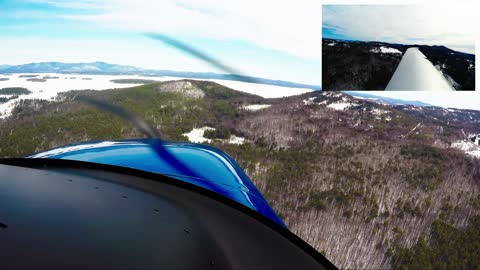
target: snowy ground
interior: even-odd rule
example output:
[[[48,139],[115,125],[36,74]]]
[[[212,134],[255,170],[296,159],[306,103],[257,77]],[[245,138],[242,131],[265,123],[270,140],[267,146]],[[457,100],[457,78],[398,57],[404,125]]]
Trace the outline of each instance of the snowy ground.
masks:
[[[332,103],[326,106],[328,107],[335,110],[343,110],[347,109],[353,105],[349,102],[346,102],[339,101]]]
[[[373,110],[372,108],[372,113],[378,116],[380,116],[384,114],[390,113],[390,111],[382,110],[383,109],[374,108]]]
[[[69,74],[43,73],[39,74],[38,79],[45,76],[56,77],[60,77],[57,79],[47,79],[46,82],[38,82],[26,81],[30,78],[20,77],[22,75],[31,75],[33,74],[14,74],[8,75],[0,74],[0,88],[11,87],[23,87],[28,89],[34,93],[27,95],[22,95],[17,99],[0,104],[0,119],[9,116],[18,99],[41,99],[50,100],[55,98],[58,93],[73,90],[82,90],[86,89],[97,90],[102,90],[116,88],[123,88],[137,86],[142,84],[135,84],[115,83],[110,81],[114,79],[141,79],[162,81],[188,79],[189,78],[167,77],[153,77],[130,75],[91,75]],[[212,81],[233,89],[240,91],[258,95],[267,98],[272,98],[296,95],[312,91],[309,89],[284,87],[225,80],[212,80],[206,81]],[[8,78],[8,80],[2,80],[2,78]]]
[[[187,137],[190,142],[194,143],[198,143],[211,142],[211,139],[205,138],[204,136],[204,132],[208,130],[215,130],[214,128],[208,127],[203,127],[201,128],[195,128],[191,131],[187,133],[182,134],[182,135]]]
[[[230,139],[227,142],[231,144],[235,144],[239,145],[244,143],[245,142],[245,138],[241,137],[238,137],[234,135],[231,135]]]
[[[480,158],[480,146],[479,146],[472,142],[467,140],[460,140],[453,143],[452,143],[451,147],[456,148],[466,153],[467,155],[475,157]]]
[[[204,137],[204,132],[208,130],[215,130],[215,128],[205,126],[200,128],[195,128],[191,131],[187,133],[181,134],[187,137],[190,142],[195,143],[205,143],[205,142],[209,143],[213,140]],[[225,143],[234,144],[242,144],[245,142],[245,138],[240,137],[233,135],[232,134],[228,140],[219,140]]]
[[[397,49],[388,47],[381,46],[380,48],[374,48],[370,50],[371,52],[378,53],[387,53],[398,54],[402,54],[402,52]]]
[[[314,100],[318,97],[311,97],[306,100],[301,101],[305,104],[303,105],[310,105],[314,104]]]
[[[338,111],[342,111],[347,109],[353,106],[358,106],[358,104],[354,102],[351,102],[348,98],[344,97],[341,98],[343,99],[334,102],[327,105],[327,107]]]
[[[384,119],[388,122],[392,120],[391,116],[388,115],[390,112],[390,111],[383,110],[381,109],[375,108],[373,109],[372,109],[371,113],[375,115],[375,119],[380,120],[382,119],[382,116],[387,114],[387,115]]]
[[[243,109],[251,111],[256,111],[260,110],[265,109],[271,106],[270,104],[252,104],[250,105],[244,106]]]

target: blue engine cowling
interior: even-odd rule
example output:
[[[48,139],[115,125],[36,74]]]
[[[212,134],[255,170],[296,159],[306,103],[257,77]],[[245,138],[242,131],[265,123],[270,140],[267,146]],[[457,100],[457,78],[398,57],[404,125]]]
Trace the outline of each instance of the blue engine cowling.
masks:
[[[95,141],[63,146],[27,156],[27,158],[41,158],[75,160],[126,167],[164,175],[202,187],[240,203],[254,210],[280,225],[286,227],[282,221],[272,209],[248,177],[234,160],[221,150],[205,145],[189,143],[168,142],[152,139],[137,139],[135,140]],[[155,145],[160,147],[161,151],[156,150]]]

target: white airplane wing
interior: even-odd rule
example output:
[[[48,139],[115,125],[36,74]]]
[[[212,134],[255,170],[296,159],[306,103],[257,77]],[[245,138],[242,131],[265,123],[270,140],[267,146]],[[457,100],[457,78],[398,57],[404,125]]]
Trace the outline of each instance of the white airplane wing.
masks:
[[[401,90],[424,91],[453,91],[455,90],[445,78],[421,52],[417,47],[408,48],[403,56],[398,67],[397,67],[385,90],[390,91]]]

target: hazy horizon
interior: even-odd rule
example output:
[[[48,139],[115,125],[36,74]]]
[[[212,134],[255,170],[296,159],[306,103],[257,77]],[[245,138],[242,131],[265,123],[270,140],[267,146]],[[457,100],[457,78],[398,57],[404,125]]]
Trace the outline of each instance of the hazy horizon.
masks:
[[[458,52],[470,54],[475,55],[475,49],[473,52],[469,52],[461,51],[451,48],[448,46],[443,45],[439,44],[429,44],[411,43],[401,43],[387,42],[379,40],[368,40],[350,39],[346,39],[330,37],[323,37],[322,35],[322,40],[324,39],[339,40],[343,41],[360,42],[379,42],[392,44],[411,45],[417,45],[436,46],[443,46]]]

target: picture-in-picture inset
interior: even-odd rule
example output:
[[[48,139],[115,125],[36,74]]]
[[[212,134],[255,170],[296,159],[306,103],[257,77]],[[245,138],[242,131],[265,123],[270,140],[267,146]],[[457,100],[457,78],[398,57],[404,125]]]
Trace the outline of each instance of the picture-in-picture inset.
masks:
[[[390,90],[443,91],[475,90],[475,64],[474,13],[463,5],[452,6],[414,5],[324,5],[322,11],[322,90]],[[461,9],[458,13],[455,9]]]

